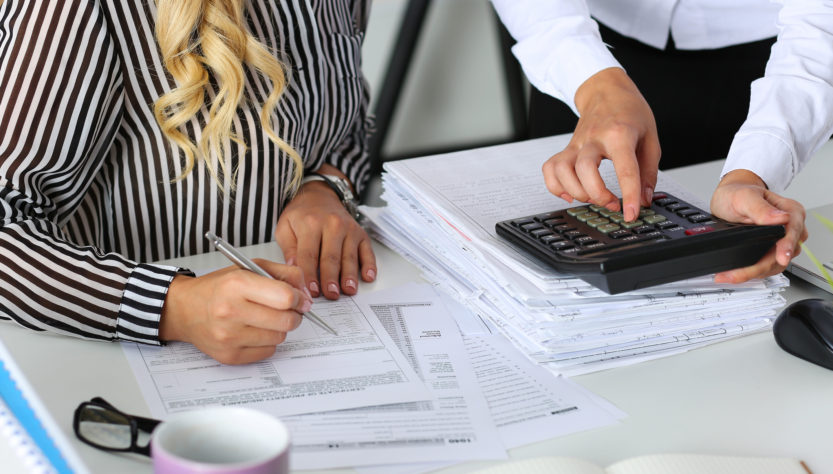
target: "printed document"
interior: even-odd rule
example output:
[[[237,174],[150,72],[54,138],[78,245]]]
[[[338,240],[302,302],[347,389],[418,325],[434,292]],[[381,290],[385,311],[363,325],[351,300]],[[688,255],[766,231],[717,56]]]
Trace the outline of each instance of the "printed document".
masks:
[[[280,416],[365,406],[430,400],[431,395],[375,315],[366,308],[361,308],[352,297],[342,297],[338,301],[318,300],[314,303],[314,311],[337,331],[337,337],[305,319],[297,329],[289,333],[286,342],[277,346],[277,351],[271,358],[247,365],[223,365],[186,343],[172,343],[161,347],[127,343],[121,344],[154,417],[163,419],[175,412],[212,405],[244,405]]]
[[[432,400],[304,415],[282,419],[290,427],[293,447],[291,461],[292,469],[317,469],[364,465],[421,462],[427,460],[462,461],[480,459],[506,459],[506,453],[469,360],[460,331],[437,293],[428,285],[409,284],[391,289],[370,293],[361,293],[353,298],[364,312],[372,312],[381,322],[432,392]]]

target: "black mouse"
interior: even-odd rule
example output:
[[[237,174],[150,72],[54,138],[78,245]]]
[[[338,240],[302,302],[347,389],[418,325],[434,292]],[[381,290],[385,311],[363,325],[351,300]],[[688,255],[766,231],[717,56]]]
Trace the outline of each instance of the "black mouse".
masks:
[[[805,360],[829,369],[833,370],[833,302],[821,299],[804,299],[796,302],[785,308],[777,318],[773,326],[773,331],[777,344],[787,352]]]

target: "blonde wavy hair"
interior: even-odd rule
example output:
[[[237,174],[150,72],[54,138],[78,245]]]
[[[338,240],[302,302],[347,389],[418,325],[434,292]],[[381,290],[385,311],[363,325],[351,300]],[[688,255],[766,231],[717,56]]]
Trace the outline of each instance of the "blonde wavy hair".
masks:
[[[298,153],[275,133],[271,119],[271,112],[276,106],[286,86],[287,81],[283,66],[266,46],[253,37],[246,25],[244,0],[156,0],[157,7],[156,36],[166,69],[176,81],[177,87],[154,102],[154,114],[164,134],[184,151],[186,167],[176,180],[182,179],[193,170],[197,157],[202,159],[218,186],[223,190],[223,178],[228,179],[232,190],[237,169],[230,169],[231,161],[223,151],[226,144],[233,141],[245,147],[245,141],[233,131],[233,123],[238,107],[244,99],[245,64],[252,66],[272,82],[272,90],[260,109],[260,122],[270,140],[292,159],[294,164],[293,176],[289,187],[290,193],[297,189],[303,170],[303,163]],[[206,102],[206,95],[211,93],[209,77],[213,77],[219,89],[209,107],[209,116],[203,127],[199,143],[195,144],[180,128],[194,117]],[[218,159],[220,170],[214,168],[211,158],[212,152]]]

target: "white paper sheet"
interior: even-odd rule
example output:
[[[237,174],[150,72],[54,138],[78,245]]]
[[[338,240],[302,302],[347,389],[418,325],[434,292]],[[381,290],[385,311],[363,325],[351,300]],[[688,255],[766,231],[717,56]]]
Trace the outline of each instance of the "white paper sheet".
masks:
[[[376,317],[349,297],[343,297],[337,301],[317,300],[314,304],[315,312],[339,333],[335,337],[306,319],[297,330],[291,332],[272,357],[257,363],[234,366],[220,364],[187,343],[173,343],[160,347],[125,342],[122,346],[153,415],[161,420],[176,412],[212,405],[244,405],[280,416],[320,411],[324,407],[334,410],[364,406],[429,400],[432,396]]]
[[[364,311],[374,312],[432,391],[434,401],[372,407],[283,418],[291,430],[293,447],[291,462],[293,469],[312,469],[439,460],[505,459],[506,454],[466,353],[459,330],[439,296],[430,286],[413,284],[373,293],[361,293],[354,298]]]

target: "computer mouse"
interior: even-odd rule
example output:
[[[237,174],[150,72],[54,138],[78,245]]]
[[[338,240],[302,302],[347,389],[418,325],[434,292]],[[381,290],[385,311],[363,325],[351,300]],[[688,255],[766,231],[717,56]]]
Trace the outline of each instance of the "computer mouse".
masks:
[[[777,344],[787,352],[805,360],[829,369],[833,370],[833,302],[821,299],[804,299],[796,302],[786,307],[777,318],[773,326],[773,331]]]

